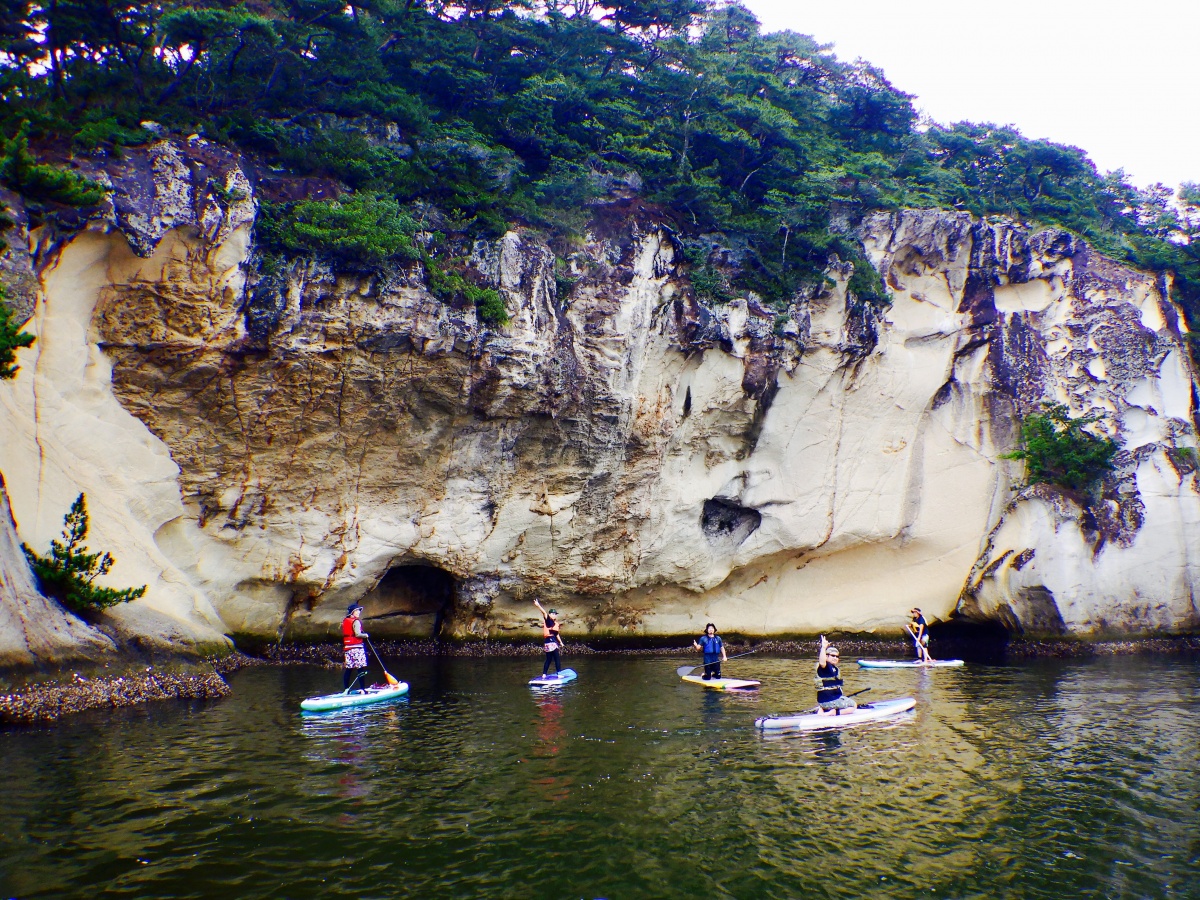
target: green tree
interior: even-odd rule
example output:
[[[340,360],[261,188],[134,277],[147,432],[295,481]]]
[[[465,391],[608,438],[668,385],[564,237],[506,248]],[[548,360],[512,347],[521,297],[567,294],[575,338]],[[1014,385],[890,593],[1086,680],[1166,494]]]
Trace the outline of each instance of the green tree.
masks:
[[[74,502],[64,520],[62,540],[52,540],[49,557],[39,555],[25,544],[23,549],[37,577],[42,593],[58,600],[75,612],[86,612],[104,609],[139,598],[145,594],[147,586],[118,590],[95,585],[95,579],[108,573],[115,561],[108,552],[90,553],[84,543],[90,525],[84,496],[82,492]]]
[[[0,285],[0,379],[9,379],[14,378],[19,368],[15,363],[15,351],[33,345],[36,336],[21,331],[20,325],[13,320],[13,311],[6,305],[4,289]]]
[[[68,169],[53,165],[38,162],[29,149],[27,125],[23,124],[12,139],[0,141],[0,180],[30,201],[55,203],[77,207],[88,207],[96,205],[105,197],[105,187]]]
[[[1122,172],[1101,173],[1081,149],[1027,138],[1013,128],[987,124],[919,125],[911,99],[868,62],[846,63],[804,34],[763,32],[750,9],[727,0],[465,0],[455,4],[409,0],[159,0],[0,0],[0,132],[24,136],[4,154],[5,179],[35,201],[88,205],[103,192],[63,167],[35,158],[40,147],[116,148],[148,139],[139,123],[148,118],[184,135],[197,132],[257,156],[266,183],[279,171],[337,181],[341,199],[265,206],[258,236],[280,254],[325,256],[340,265],[369,267],[413,256],[411,220],[436,227],[461,244],[523,224],[537,224],[563,245],[583,234],[597,209],[634,192],[686,242],[718,248],[721,268],[694,266],[692,273],[732,292],[756,291],[767,301],[786,302],[800,288],[818,284],[833,257],[856,262],[854,293],[864,302],[886,303],[886,292],[864,268],[855,227],[869,212],[909,206],[947,206],[1072,230],[1115,259],[1171,276],[1192,327],[1200,329],[1200,242],[1187,186],[1173,203],[1166,188],[1137,189]]]
[[[372,268],[394,259],[417,259],[421,254],[412,239],[419,227],[393,198],[363,193],[336,200],[308,200],[290,204],[263,204],[257,226],[259,239],[266,249],[280,252],[324,257],[351,268]]]
[[[1114,440],[1086,431],[1087,427],[1098,420],[1095,416],[1072,418],[1067,407],[1061,404],[1049,404],[1039,413],[1034,413],[1022,419],[1020,431],[1020,448],[1001,457],[1025,461],[1028,484],[1048,483],[1079,492],[1085,492],[1098,483],[1113,467],[1113,459],[1120,448]]]

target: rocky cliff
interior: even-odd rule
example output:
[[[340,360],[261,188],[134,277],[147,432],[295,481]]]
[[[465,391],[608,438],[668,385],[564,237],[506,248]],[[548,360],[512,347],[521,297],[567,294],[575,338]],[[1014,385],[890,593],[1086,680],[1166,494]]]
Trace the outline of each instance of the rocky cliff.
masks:
[[[1168,285],[1099,256],[1074,236],[938,210],[875,215],[862,226],[863,243],[894,296],[886,310],[855,303],[836,268],[829,289],[796,299],[783,314],[745,298],[719,307],[696,300],[668,226],[634,200],[601,207],[564,280],[540,235],[522,229],[471,249],[471,265],[502,293],[513,321],[498,329],[428,293],[420,264],[370,275],[340,273],[303,259],[264,279],[250,267],[258,176],[245,163],[201,142],[159,144],[94,169],[115,188],[106,215],[66,238],[35,230],[28,267],[38,278],[30,329],[38,335],[14,383],[0,386],[0,412],[8,429],[0,455],[23,540],[45,545],[77,492],[88,492],[95,544],[117,555],[114,583],[151,585],[146,597],[117,614],[154,640],[208,647],[229,634],[306,637],[330,634],[349,600],[363,601],[378,633],[498,636],[528,630],[535,595],[561,608],[575,633],[656,635],[696,632],[707,621],[750,635],[896,629],[914,604],[936,620],[958,614],[1030,633],[1143,633],[1196,628],[1200,535],[1195,376]],[[1014,446],[1017,417],[1052,399],[1101,418],[1101,427],[1122,443],[1117,468],[1094,503],[1042,486],[1015,491],[1022,465],[1000,458]]]

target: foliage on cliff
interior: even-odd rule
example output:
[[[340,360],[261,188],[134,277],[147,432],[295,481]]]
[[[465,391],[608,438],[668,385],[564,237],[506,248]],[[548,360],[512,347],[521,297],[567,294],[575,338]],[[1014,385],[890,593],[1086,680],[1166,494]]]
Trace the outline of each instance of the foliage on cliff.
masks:
[[[43,152],[98,148],[112,153],[149,136],[144,119],[239,146],[294,173],[336,178],[351,190],[396,202],[423,227],[466,236],[495,234],[516,221],[548,228],[569,243],[598,199],[634,195],[666,212],[687,244],[694,274],[712,297],[747,287],[775,299],[817,281],[831,254],[858,263],[854,287],[862,301],[884,300],[883,286],[867,270],[852,225],[867,210],[903,206],[951,206],[1067,227],[1134,265],[1173,272],[1192,319],[1200,322],[1200,214],[1196,196],[1185,192],[1182,215],[1165,188],[1137,191],[1120,172],[1102,176],[1083,152],[985,124],[923,128],[908,98],[868,63],[845,63],[810,38],[790,32],[764,34],[746,8],[707,0],[320,0],[167,0],[151,5],[118,0],[3,1],[0,11],[0,127],[12,135],[23,120]],[[280,236],[284,246],[305,247],[328,225],[354,225],[314,206],[305,209],[312,232]],[[383,224],[365,237],[368,255],[409,252]]]
[[[1113,459],[1119,448],[1112,439],[1094,434],[1085,429],[1097,419],[1093,417],[1072,418],[1067,407],[1061,404],[1046,405],[1042,412],[1030,414],[1021,421],[1021,447],[1003,458],[1025,461],[1028,484],[1054,484],[1072,491],[1088,491],[1113,468]]]
[[[29,149],[27,122],[22,124],[11,139],[0,138],[0,182],[23,195],[26,201],[36,204],[51,203],[74,207],[90,207],[100,203],[105,194],[105,187],[66,168],[46,163],[39,163]]]
[[[76,612],[100,610],[139,598],[145,594],[147,586],[118,590],[95,585],[95,579],[108,573],[115,561],[108,552],[90,553],[84,544],[89,528],[89,521],[84,494],[80,493],[64,520],[62,540],[51,540],[50,556],[42,557],[26,545],[22,545],[37,578],[42,593],[57,600]]]
[[[22,331],[20,325],[13,321],[13,312],[6,304],[6,296],[2,285],[0,285],[0,380],[14,378],[19,368],[15,363],[15,351],[33,345],[35,336]]]

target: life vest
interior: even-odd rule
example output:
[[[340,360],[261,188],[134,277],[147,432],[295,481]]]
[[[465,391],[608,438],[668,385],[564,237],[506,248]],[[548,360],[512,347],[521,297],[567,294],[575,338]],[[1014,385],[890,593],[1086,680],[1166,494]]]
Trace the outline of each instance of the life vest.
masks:
[[[354,633],[354,628],[355,618],[352,616],[348,616],[343,619],[342,625],[343,643],[346,650],[363,645],[363,639]]]
[[[840,676],[840,671],[838,667],[830,663],[827,670],[831,670],[831,675],[821,677],[819,665],[814,679],[817,690],[817,699],[819,703],[831,702],[843,696],[842,691],[843,680]]]
[[[711,637],[704,635],[697,639],[702,651],[705,664],[709,664],[720,661],[723,643],[721,638],[716,635]]]
[[[560,628],[557,624],[551,625],[551,619],[545,618],[543,625],[544,651],[548,653],[553,653],[559,646],[557,639]]]

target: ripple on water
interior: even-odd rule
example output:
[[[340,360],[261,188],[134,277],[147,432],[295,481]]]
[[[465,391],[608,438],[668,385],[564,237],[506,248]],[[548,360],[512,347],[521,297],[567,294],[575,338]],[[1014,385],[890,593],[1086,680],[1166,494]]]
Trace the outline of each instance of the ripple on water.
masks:
[[[413,685],[409,698],[384,706],[324,716],[299,716],[299,699],[328,690],[337,673],[314,669],[252,669],[233,676],[235,695],[219,703],[161,706],[77,720],[58,729],[0,734],[0,763],[9,773],[0,812],[0,890],[4,896],[340,897],[921,897],[1200,896],[1194,885],[1200,834],[1200,666],[1193,660],[1130,659],[952,670],[847,672],[854,689],[870,686],[874,697],[915,695],[918,709],[904,719],[826,733],[762,736],[752,726],[757,716],[806,708],[811,702],[811,661],[752,659],[736,672],[763,678],[762,691],[742,696],[700,691],[673,676],[678,660],[586,658],[578,661],[579,681],[553,692],[528,690],[529,660],[404,660],[393,668]]]

